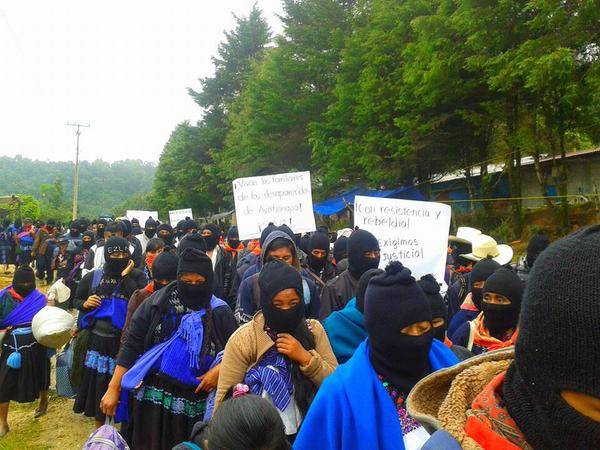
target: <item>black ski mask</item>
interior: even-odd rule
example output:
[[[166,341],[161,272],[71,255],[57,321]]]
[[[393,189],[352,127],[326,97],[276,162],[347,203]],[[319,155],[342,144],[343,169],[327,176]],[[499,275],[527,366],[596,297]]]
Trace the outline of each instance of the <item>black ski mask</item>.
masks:
[[[286,263],[278,260],[274,260],[264,265],[259,275],[260,298],[261,306],[266,325],[275,333],[286,333],[293,334],[298,328],[304,318],[303,288],[302,279],[298,271]],[[286,310],[275,307],[272,302],[273,298],[280,292],[287,289],[294,289],[301,300],[293,307]]]
[[[90,249],[94,244],[95,243],[94,234],[92,231],[87,231],[83,233],[82,238],[82,247],[85,249]]]
[[[173,228],[168,224],[162,224],[157,227],[157,234],[160,239],[162,239],[166,246],[171,246],[173,245],[173,241],[174,235]]]
[[[484,324],[489,330],[491,334],[496,336],[510,329],[516,327],[518,320],[524,287],[524,283],[515,273],[508,269],[502,268],[496,271],[487,279],[483,290],[485,299],[485,293],[494,293],[505,297],[510,300],[511,304],[492,304],[485,301],[482,302],[482,309],[484,317]]]
[[[177,279],[178,259],[173,252],[164,252],[156,257],[152,265],[152,272],[154,288],[155,291],[167,285],[163,285],[156,280],[166,280],[170,282]]]
[[[14,276],[13,275],[12,287],[17,294],[24,298],[31,294],[35,288],[35,275],[33,271],[30,267],[26,266],[19,266],[16,270]]]
[[[600,257],[600,225],[595,225],[581,229],[549,246],[538,257],[528,279],[522,303],[519,326],[519,336],[515,344],[514,360],[507,372],[503,388],[505,405],[508,411],[532,448],[544,450],[555,449],[600,449],[600,422],[587,417],[566,402],[560,394],[564,391],[574,391],[600,400],[600,378],[597,371],[600,366],[599,326],[600,314],[598,264]]]
[[[340,236],[335,242],[333,246],[333,256],[335,260],[336,264],[343,260],[347,258],[348,237],[344,236]]]
[[[409,269],[405,268],[400,262],[394,261],[387,266],[384,274],[372,278],[367,288],[365,299],[365,327],[368,333],[369,347],[369,357],[375,371],[394,386],[407,394],[418,381],[431,372],[428,356],[433,338],[433,329],[419,336],[410,336],[400,332],[403,328],[416,323],[432,320],[431,311],[422,289],[418,286]]]
[[[231,226],[227,233],[226,237],[227,241],[227,245],[232,249],[236,249],[239,247],[240,243],[239,235],[237,226]]]
[[[99,219],[97,225],[96,239],[98,240],[104,238],[104,233],[107,222],[105,219]]]
[[[214,276],[211,259],[203,252],[194,248],[186,248],[180,255],[177,273],[177,284],[178,296],[181,303],[189,309],[197,311],[207,307],[212,297]],[[198,284],[185,283],[182,279],[182,275],[188,273],[197,274],[202,276],[206,280],[202,283]]]
[[[69,227],[69,232],[72,237],[79,237],[79,236],[81,232],[80,230],[81,226],[80,222],[77,220],[73,220],[75,221],[72,221]]]
[[[528,267],[532,268],[539,254],[547,248],[550,242],[548,237],[543,234],[535,234],[530,240],[528,244],[526,259]]]
[[[104,256],[105,260],[104,269],[105,273],[114,277],[121,277],[121,273],[128,266],[131,255],[128,241],[124,238],[116,236],[113,236],[107,240],[104,246]],[[130,256],[126,258],[116,258],[113,256],[117,253],[125,253]]]
[[[440,286],[433,275],[429,274],[422,277],[418,282],[419,287],[422,289],[429,302],[432,316],[432,326],[435,319],[444,319],[444,324],[433,328],[434,334],[434,338],[442,342],[445,340],[447,327],[447,309],[443,298],[440,293]]]
[[[149,218],[145,223],[144,233],[147,238],[150,239],[154,237],[156,233],[157,223],[151,218]]]
[[[221,234],[221,232],[218,226],[214,224],[206,224],[202,230],[202,234],[207,246],[207,250],[210,251],[214,250],[218,244]],[[209,235],[207,231],[211,233]]]
[[[309,242],[308,251],[308,262],[310,267],[315,273],[320,274],[323,270],[329,254],[329,240],[327,234],[318,231],[314,233]],[[316,257],[313,253],[314,250],[320,250],[325,251],[325,256],[321,257]]]
[[[348,256],[349,270],[351,274],[355,279],[359,279],[363,273],[370,269],[379,267],[380,258],[370,258],[364,255],[368,252],[379,252],[380,250],[378,240],[368,231],[359,229],[353,232],[348,240]]]
[[[356,304],[357,308],[360,312],[364,314],[365,295],[369,283],[371,279],[375,276],[383,274],[385,272],[381,269],[377,268],[367,270],[361,277],[359,281],[355,295],[356,297]]]
[[[471,273],[470,278],[472,299],[473,303],[478,310],[481,310],[481,306],[483,297],[483,288],[477,288],[473,287],[476,282],[485,282],[495,271],[501,267],[497,262],[491,259],[483,259],[475,264]]]

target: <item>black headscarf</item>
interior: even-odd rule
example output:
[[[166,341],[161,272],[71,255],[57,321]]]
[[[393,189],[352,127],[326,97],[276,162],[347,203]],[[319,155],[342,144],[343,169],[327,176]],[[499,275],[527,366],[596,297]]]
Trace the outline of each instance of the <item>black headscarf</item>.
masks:
[[[229,229],[226,236],[227,243],[229,247],[233,249],[237,249],[239,247],[240,243],[239,234],[237,226],[233,225]]]
[[[93,232],[91,231],[85,231],[82,236],[82,247],[85,249],[90,249],[95,243],[95,236]],[[91,239],[88,242],[85,238],[88,237]]]
[[[372,278],[366,291],[364,316],[369,342],[369,357],[375,371],[395,387],[403,392],[408,393],[418,381],[431,372],[428,356],[433,338],[433,328],[421,336],[411,336],[400,333],[403,328],[419,322],[432,320],[431,311],[422,289],[418,286],[409,269],[405,268],[400,262],[394,261],[387,266],[384,274]]]
[[[147,238],[151,239],[152,238],[156,236],[157,223],[154,219],[150,218],[148,218],[145,223],[144,232]]]

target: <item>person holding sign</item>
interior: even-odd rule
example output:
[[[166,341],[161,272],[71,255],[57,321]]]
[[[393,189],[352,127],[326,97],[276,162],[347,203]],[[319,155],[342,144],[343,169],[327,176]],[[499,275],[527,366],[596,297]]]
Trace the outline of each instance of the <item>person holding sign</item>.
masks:
[[[380,257],[380,249],[378,240],[368,231],[359,229],[353,232],[348,241],[348,269],[332,280],[325,286],[322,292],[320,316],[320,320],[324,320],[333,312],[343,309],[348,301],[355,296],[356,289],[360,278],[367,270],[379,267]]]
[[[419,449],[430,435],[419,422],[409,415],[405,402],[406,397],[416,383],[434,371],[455,365],[459,361],[444,344],[434,339],[431,311],[426,298],[409,270],[396,260],[386,266],[385,273],[371,278],[366,293],[364,311],[365,322],[368,338],[361,343],[350,360],[341,366],[323,382],[304,421],[294,445],[295,450],[313,449],[328,450],[357,450],[371,448],[380,448],[388,450]]]

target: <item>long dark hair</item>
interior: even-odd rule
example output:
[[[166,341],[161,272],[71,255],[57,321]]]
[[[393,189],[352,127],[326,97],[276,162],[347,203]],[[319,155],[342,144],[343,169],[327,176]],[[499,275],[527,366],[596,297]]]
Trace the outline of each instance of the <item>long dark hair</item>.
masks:
[[[292,381],[294,388],[294,399],[303,417],[305,417],[312,402],[317,392],[317,388],[312,381],[305,376],[301,371],[297,362],[291,361],[291,369]],[[306,319],[302,321],[293,335],[307,351],[315,349],[315,339],[307,324]]]
[[[209,449],[214,450],[286,450],[291,448],[286,438],[284,425],[275,407],[268,401],[255,395],[246,395],[241,397],[228,399],[217,410],[204,434],[208,441]]]

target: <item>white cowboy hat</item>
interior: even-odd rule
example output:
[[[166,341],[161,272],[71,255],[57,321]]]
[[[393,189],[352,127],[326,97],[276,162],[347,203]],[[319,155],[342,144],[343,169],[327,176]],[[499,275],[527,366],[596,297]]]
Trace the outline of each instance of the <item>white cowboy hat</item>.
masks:
[[[457,230],[456,235],[449,235],[448,240],[452,242],[456,242],[466,244],[471,244],[476,237],[482,235],[481,231],[477,229],[469,227],[459,227]]]
[[[505,265],[511,262],[513,255],[513,249],[509,246],[504,244],[498,245],[495,239],[489,236],[483,234],[476,237],[475,238],[472,243],[472,252],[468,254],[459,255],[465,258],[474,261],[478,261],[490,257],[501,265]]]

